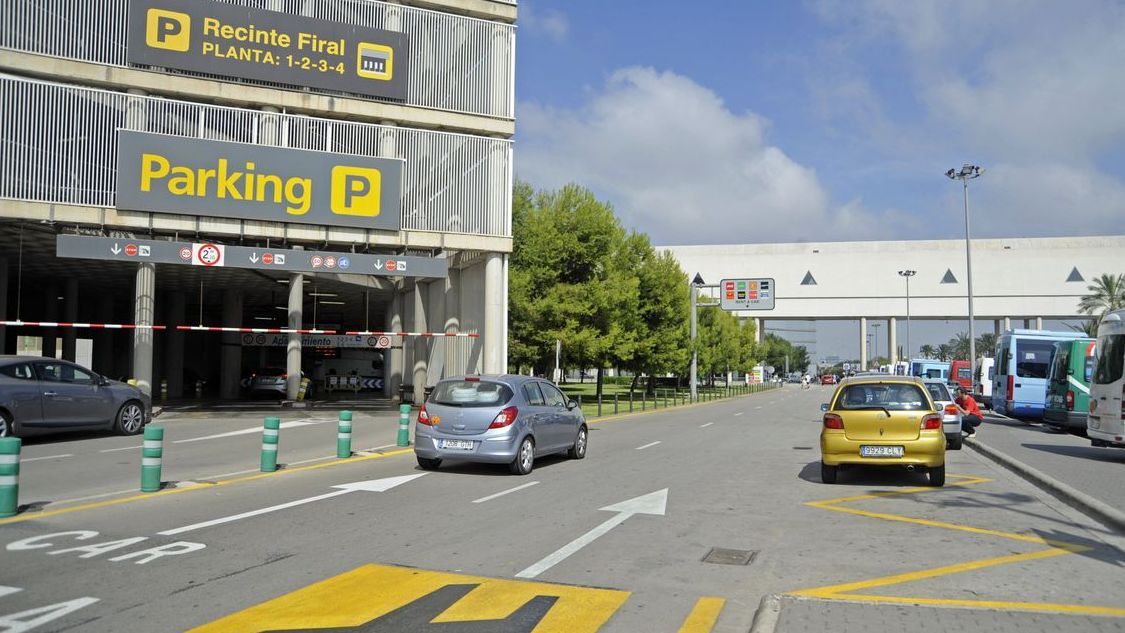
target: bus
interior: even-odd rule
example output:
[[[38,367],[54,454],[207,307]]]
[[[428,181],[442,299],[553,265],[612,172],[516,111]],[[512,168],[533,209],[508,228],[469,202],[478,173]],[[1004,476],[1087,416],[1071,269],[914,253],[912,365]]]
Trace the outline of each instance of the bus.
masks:
[[[1094,447],[1125,447],[1125,310],[1119,310],[1105,315],[1098,329],[1097,349],[1098,355],[1091,389],[1087,427],[1087,433]]]
[[[1043,422],[1055,428],[1081,434],[1086,431],[1090,388],[1096,360],[1096,343],[1094,339],[1080,338],[1072,341],[1058,341],[1054,343],[1053,359],[1047,377],[1047,389]]]
[[[950,375],[950,363],[948,362],[930,359],[911,359],[910,375],[931,379],[940,379],[944,381],[948,380]]]
[[[995,411],[1006,416],[1037,421],[1043,418],[1048,373],[1054,349],[1053,344],[1058,341],[1070,341],[1085,336],[1079,332],[1058,332],[1042,330],[1013,329],[1005,331],[998,340],[995,356],[996,361],[993,382],[992,404]]]

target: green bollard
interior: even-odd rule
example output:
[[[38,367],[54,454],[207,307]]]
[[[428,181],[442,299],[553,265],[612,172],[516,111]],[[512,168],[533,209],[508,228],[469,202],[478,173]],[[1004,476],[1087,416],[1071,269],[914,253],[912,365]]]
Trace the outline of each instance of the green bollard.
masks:
[[[144,427],[142,458],[141,479],[141,492],[155,492],[160,490],[162,475],[162,448],[164,432],[163,426],[149,426]]]
[[[279,438],[280,418],[276,417],[267,417],[264,421],[261,452],[261,464],[260,468],[261,472],[273,472],[277,470],[277,465]]]
[[[410,446],[409,435],[409,425],[410,421],[411,405],[407,404],[400,404],[399,411],[399,426],[397,438],[397,446],[402,447]]]
[[[338,458],[349,458],[351,455],[352,433],[352,413],[349,411],[340,411],[338,418],[337,455]]]
[[[0,518],[14,516],[18,510],[18,483],[20,463],[20,455],[22,443],[21,438],[9,437],[0,439]]]

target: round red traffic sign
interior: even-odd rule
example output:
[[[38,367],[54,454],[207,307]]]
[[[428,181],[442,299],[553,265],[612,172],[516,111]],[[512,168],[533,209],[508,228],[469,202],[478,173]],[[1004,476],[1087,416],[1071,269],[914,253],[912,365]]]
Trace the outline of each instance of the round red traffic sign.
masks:
[[[270,265],[274,264],[274,255],[271,253],[264,253],[262,256],[262,260],[263,264]]]
[[[137,245],[133,244],[127,244],[124,250],[127,256],[136,256],[138,251]]]
[[[207,266],[213,266],[219,263],[221,259],[221,251],[219,247],[211,243],[205,243],[199,247],[197,254],[197,258],[200,264]]]
[[[190,261],[192,256],[192,252],[190,247],[182,247],[179,252],[180,258],[185,261]]]

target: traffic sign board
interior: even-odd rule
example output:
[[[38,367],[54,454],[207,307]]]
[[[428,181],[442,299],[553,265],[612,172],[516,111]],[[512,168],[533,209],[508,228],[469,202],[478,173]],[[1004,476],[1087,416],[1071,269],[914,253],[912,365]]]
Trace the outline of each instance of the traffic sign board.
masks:
[[[114,238],[66,235],[58,235],[56,253],[60,257],[125,261],[145,261],[154,263],[236,268],[245,268],[291,272],[344,272],[369,275],[432,278],[444,278],[448,276],[448,263],[445,257],[433,257],[366,254],[284,249],[267,249],[211,243],[195,243],[158,240],[123,240]]]
[[[776,286],[773,278],[758,278],[756,279],[723,279],[720,283],[720,307],[725,310],[735,311],[746,310],[771,310],[775,308]]]

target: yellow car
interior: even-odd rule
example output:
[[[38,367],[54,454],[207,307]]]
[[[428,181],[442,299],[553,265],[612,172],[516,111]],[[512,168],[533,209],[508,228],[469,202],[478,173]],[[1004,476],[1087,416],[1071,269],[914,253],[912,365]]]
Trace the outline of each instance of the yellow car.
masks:
[[[878,375],[850,377],[839,384],[829,404],[822,405],[823,425],[820,436],[822,481],[829,484],[836,483],[838,468],[852,465],[905,467],[908,471],[921,470],[927,472],[929,485],[939,487],[944,485],[946,440],[942,426],[943,419],[920,378],[904,376]]]

